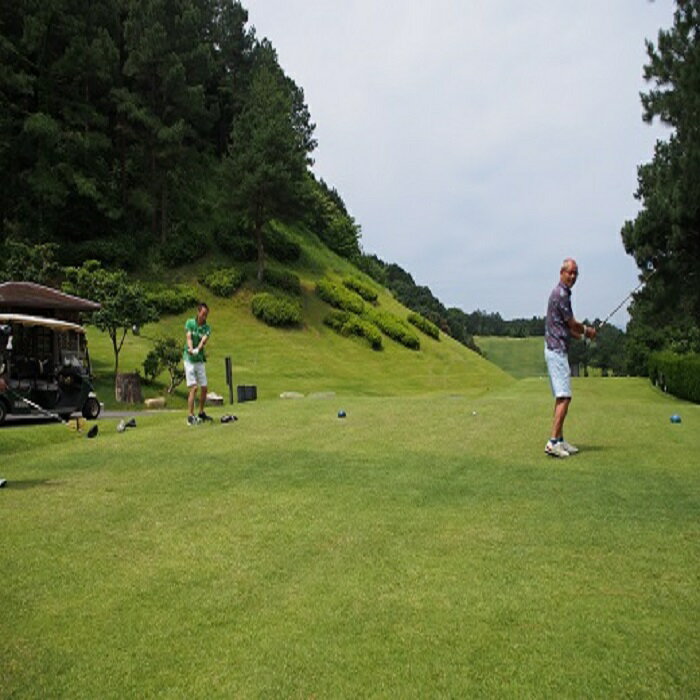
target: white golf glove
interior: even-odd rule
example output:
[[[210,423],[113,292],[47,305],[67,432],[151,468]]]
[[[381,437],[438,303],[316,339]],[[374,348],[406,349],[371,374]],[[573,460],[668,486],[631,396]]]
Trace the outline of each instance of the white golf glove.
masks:
[[[191,354],[197,356],[199,352],[199,348],[194,348],[191,352]]]

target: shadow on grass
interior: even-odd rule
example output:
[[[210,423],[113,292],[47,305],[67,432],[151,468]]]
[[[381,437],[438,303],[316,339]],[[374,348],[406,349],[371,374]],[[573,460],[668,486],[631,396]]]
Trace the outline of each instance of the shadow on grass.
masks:
[[[62,486],[63,482],[46,479],[16,480],[12,480],[8,479],[4,488],[14,490],[25,490],[35,488],[50,488]]]
[[[615,451],[614,447],[612,448],[608,446],[594,445],[579,444],[578,445],[580,451],[579,454],[572,456],[577,457],[586,453],[599,452],[608,452]]]

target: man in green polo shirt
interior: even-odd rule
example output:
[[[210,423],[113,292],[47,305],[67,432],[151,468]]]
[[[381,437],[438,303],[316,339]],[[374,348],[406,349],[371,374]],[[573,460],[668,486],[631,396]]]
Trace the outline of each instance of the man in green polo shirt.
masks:
[[[211,327],[206,323],[209,309],[206,303],[200,302],[197,309],[196,317],[188,319],[185,324],[186,340],[183,356],[187,387],[189,391],[188,398],[188,410],[187,425],[195,425],[203,421],[208,421],[212,420],[204,411],[207,394],[207,381],[205,365],[206,361],[206,356],[204,348],[211,334]],[[200,388],[199,405],[199,416],[194,415],[195,398],[198,384]]]

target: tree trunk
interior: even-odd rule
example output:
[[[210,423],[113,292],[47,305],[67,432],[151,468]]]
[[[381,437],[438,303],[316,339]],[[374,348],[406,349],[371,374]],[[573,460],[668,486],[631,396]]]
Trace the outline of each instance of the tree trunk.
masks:
[[[143,398],[140,383],[140,378],[138,373],[121,373],[116,375],[115,388],[115,396],[117,401],[127,403],[138,404],[143,403]]]
[[[168,191],[167,174],[163,180],[161,191],[161,244],[165,245],[167,239],[168,229]]]
[[[257,279],[260,284],[263,280],[264,268],[264,250],[262,225],[257,225],[255,231],[258,258],[257,263]]]

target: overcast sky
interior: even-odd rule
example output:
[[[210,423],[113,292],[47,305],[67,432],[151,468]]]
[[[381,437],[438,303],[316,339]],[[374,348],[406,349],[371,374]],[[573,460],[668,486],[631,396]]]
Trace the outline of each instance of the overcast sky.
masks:
[[[498,0],[242,0],[259,39],[266,36],[277,50],[282,69],[303,89],[316,129],[315,173],[338,190],[362,230],[362,250],[401,265],[448,306],[501,313],[504,318],[542,316],[564,256],[576,257],[581,273],[573,298],[576,317],[604,318],[638,282],[638,269],[621,244],[620,227],[640,209],[634,197],[637,165],[651,159],[655,140],[667,136],[663,128],[642,123],[639,93],[644,89],[645,37],[656,42],[658,29],[671,27],[674,5],[671,0],[532,0],[525,2]],[[625,311],[614,317],[619,326],[628,320]]]

